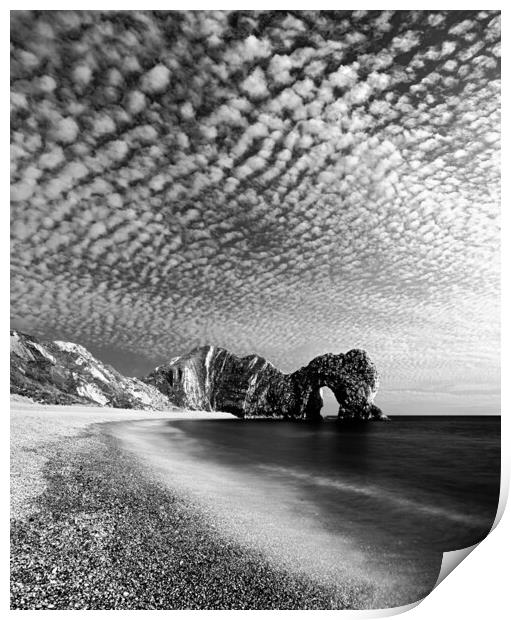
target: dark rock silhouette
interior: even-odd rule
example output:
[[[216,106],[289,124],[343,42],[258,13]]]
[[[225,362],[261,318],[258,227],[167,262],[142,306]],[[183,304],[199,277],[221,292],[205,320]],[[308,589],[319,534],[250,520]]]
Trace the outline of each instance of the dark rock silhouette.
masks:
[[[225,411],[240,417],[278,417],[293,419],[320,420],[323,401],[320,388],[324,386],[331,388],[339,403],[339,419],[355,421],[386,418],[373,402],[378,386],[378,372],[365,351],[357,349],[336,355],[330,353],[315,358],[306,366],[290,374],[285,374],[263,358],[256,355],[240,358],[219,347],[206,346],[200,347],[157,368],[143,380],[158,388],[173,404],[191,409]]]

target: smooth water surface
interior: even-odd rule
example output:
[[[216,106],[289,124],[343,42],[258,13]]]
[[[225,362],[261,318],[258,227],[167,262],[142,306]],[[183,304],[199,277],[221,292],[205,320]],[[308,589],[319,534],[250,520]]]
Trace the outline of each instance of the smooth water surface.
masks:
[[[470,546],[484,538],[491,528],[498,505],[500,485],[500,417],[449,417],[400,416],[387,423],[375,422],[353,427],[342,426],[332,419],[316,425],[276,420],[219,420],[154,422],[131,429],[162,459],[173,463],[169,470],[189,486],[198,488],[244,529],[268,538],[267,547],[273,549],[284,539],[289,539],[285,550],[301,565],[325,566],[335,576],[350,573],[372,580],[385,593],[377,600],[405,604],[426,595],[436,580],[443,552]],[[393,599],[389,592],[401,593]]]

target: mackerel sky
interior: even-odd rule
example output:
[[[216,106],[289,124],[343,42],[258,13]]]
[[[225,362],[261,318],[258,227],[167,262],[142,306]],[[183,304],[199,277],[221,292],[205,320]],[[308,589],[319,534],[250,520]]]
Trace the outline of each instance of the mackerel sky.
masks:
[[[12,326],[42,338],[75,340],[125,373],[141,375],[167,359],[200,344],[217,344],[238,354],[259,353],[288,372],[319,354],[364,347],[382,372],[378,403],[388,413],[499,413],[500,14],[492,11],[359,11],[11,12],[11,310]]]

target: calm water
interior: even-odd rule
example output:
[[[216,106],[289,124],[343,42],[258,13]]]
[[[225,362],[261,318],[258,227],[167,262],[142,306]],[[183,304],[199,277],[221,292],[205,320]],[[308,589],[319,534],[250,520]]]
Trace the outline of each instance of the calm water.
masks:
[[[334,421],[327,421],[317,426],[268,420],[213,420],[206,423],[186,421],[171,423],[200,442],[200,457],[227,465],[234,471],[257,469],[264,475],[288,478],[313,500],[320,511],[322,526],[338,531],[352,530],[362,532],[365,539],[372,530],[376,537],[390,537],[405,543],[446,551],[467,547],[481,540],[491,528],[497,509],[500,487],[500,417],[432,417],[400,416],[387,423],[371,423],[355,428],[341,427]]]
[[[484,538],[491,528],[498,505],[500,485],[500,417],[443,417],[393,417],[390,423],[371,423],[358,427],[344,427],[329,419],[318,425],[267,420],[213,420],[155,421],[142,426],[132,425],[132,435],[146,442],[146,448],[164,460],[169,459],[171,476],[209,496],[213,504],[223,503],[223,512],[252,533],[259,528],[262,535],[275,534],[266,546],[273,548],[288,535],[295,563],[305,566],[307,560],[338,575],[355,573],[376,583],[381,590],[377,603],[407,604],[429,593],[437,578],[443,552],[470,546]]]

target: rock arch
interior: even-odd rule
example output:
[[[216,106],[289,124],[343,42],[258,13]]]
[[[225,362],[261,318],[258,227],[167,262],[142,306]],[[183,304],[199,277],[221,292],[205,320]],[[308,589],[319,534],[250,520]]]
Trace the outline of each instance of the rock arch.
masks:
[[[331,390],[339,404],[338,418],[344,420],[358,420],[381,419],[386,418],[380,409],[373,402],[379,386],[379,376],[374,364],[364,350],[354,349],[344,354],[333,354],[329,353],[315,358],[305,368],[301,369],[292,375],[293,379],[301,384],[307,376],[310,386],[307,390],[305,409],[299,417],[314,420],[321,418],[321,410],[323,403],[320,391],[321,387],[327,387]]]
[[[255,355],[240,358],[219,347],[206,346],[195,349],[188,354],[174,359],[169,364],[159,367],[143,380],[158,388],[175,405],[192,409],[215,410],[229,412],[239,417],[278,417],[288,419],[320,420],[323,401],[319,388],[325,386],[332,390],[339,404],[339,420],[364,420],[385,418],[381,411],[373,402],[379,385],[378,372],[365,351],[358,349],[351,350],[344,354],[326,354],[315,358],[309,364],[290,374],[283,373],[262,357]]]

